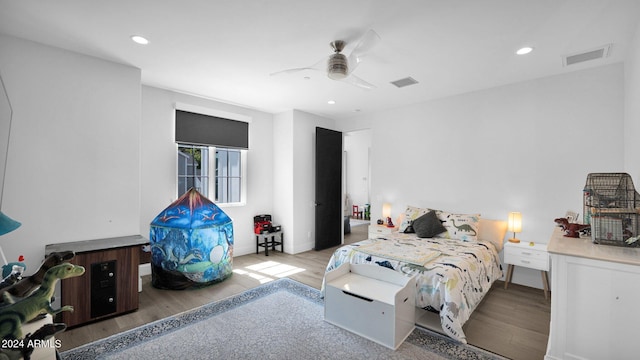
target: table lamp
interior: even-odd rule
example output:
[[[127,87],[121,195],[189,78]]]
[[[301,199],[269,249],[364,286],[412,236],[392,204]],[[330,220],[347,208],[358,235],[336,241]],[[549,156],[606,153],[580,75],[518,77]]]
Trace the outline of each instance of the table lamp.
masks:
[[[391,204],[387,203],[384,203],[382,209],[382,214],[385,219],[386,217],[386,226],[389,227],[394,227],[394,225],[391,219]]]
[[[514,243],[518,243],[521,241],[520,240],[516,238],[516,233],[520,233],[522,230],[522,216],[520,212],[511,212],[509,213],[508,222],[508,230],[509,232],[513,232],[513,238],[511,238],[507,241]]]

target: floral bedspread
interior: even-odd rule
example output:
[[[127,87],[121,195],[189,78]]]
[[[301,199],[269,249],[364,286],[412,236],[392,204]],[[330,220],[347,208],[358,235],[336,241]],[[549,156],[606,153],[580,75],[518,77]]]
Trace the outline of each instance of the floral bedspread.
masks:
[[[396,233],[385,239],[370,239],[338,248],[332,256],[326,268],[327,272],[346,262],[354,264],[369,264],[383,266],[404,274],[418,274],[416,281],[416,306],[428,310],[438,312],[440,317],[443,331],[454,339],[466,344],[466,338],[462,327],[484,296],[490,289],[494,281],[502,277],[502,268],[498,253],[494,245],[488,241],[466,242],[453,239],[431,238],[420,239],[413,234]],[[400,260],[397,252],[390,257],[357,250],[362,246],[366,248],[381,249],[376,243],[385,241],[411,248],[429,249],[440,255],[423,265],[418,265],[411,262]],[[322,287],[324,292],[324,280]]]

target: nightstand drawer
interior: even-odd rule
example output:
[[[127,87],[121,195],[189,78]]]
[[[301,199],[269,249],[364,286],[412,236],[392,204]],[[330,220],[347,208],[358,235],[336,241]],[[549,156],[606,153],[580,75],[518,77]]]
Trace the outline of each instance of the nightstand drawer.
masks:
[[[519,266],[523,266],[529,268],[547,271],[549,270],[549,256],[547,251],[530,247],[527,245],[520,245],[514,246],[510,244],[510,246],[505,246],[505,256],[504,260],[506,264],[511,264]]]
[[[381,225],[370,225],[368,231],[370,240],[371,239],[373,239],[387,236],[393,232],[398,230],[394,227],[389,227]]]
[[[533,269],[541,270],[546,271],[548,270],[548,260],[540,258],[536,258],[528,256],[514,255],[516,256],[512,256],[507,260],[504,261],[508,264],[512,264],[517,266],[521,266]]]

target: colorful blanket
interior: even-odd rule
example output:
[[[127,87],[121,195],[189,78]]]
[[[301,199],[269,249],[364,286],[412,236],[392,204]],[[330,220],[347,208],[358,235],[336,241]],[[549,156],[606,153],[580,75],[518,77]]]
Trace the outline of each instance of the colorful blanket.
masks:
[[[374,241],[370,243],[360,245],[356,250],[367,254],[379,256],[411,264],[423,266],[441,255],[441,252],[434,248],[431,243],[414,238],[408,239],[398,239]]]
[[[416,281],[416,306],[428,310],[438,312],[440,317],[443,331],[454,339],[466,344],[466,338],[462,327],[484,296],[490,289],[494,281],[502,277],[502,268],[498,253],[494,245],[489,241],[464,242],[459,240],[435,238],[421,239],[412,234],[395,233],[386,239],[370,239],[338,248],[329,261],[326,271],[330,271],[346,262],[354,264],[368,264],[387,267],[403,274],[418,274]],[[414,249],[412,245],[422,242],[421,246],[440,253],[436,258],[422,265],[418,265],[411,261],[398,260],[397,251],[388,256],[378,252],[374,255],[370,249],[381,249],[390,245],[377,246],[384,241]]]

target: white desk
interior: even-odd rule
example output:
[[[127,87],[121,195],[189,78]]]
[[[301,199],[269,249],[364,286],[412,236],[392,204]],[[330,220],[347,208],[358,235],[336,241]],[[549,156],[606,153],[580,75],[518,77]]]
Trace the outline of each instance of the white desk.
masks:
[[[638,323],[640,319],[640,255],[640,248],[629,248],[591,243],[591,238],[565,238],[560,228],[555,228],[547,248],[552,260],[551,324],[547,350],[545,360],[568,359],[638,359]]]

